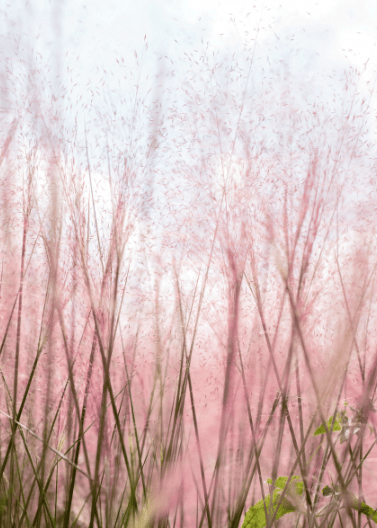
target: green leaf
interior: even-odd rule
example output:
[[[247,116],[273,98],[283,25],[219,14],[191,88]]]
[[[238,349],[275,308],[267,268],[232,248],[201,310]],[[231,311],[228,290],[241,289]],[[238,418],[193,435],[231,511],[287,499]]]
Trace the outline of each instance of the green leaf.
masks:
[[[332,488],[330,488],[327,484],[322,490],[323,497],[324,496],[328,496],[332,495],[333,491]]]
[[[377,524],[377,511],[371,507],[366,504],[362,502],[359,505],[359,500],[354,494],[346,492],[345,496],[348,497],[349,503],[352,509],[364,514],[371,519]],[[323,496],[328,496],[333,494],[334,490],[327,485],[322,489]],[[337,486],[334,492],[340,492],[339,486]]]
[[[371,507],[366,504],[362,502],[359,505],[359,499],[352,493],[347,493],[349,500],[350,507],[361,513],[365,514],[368,518],[372,519],[376,524],[377,522],[377,511]]]
[[[292,502],[297,503],[294,498],[303,494],[304,486],[302,480],[299,476],[293,476],[282,501],[279,507],[276,511],[283,489],[285,488],[288,481],[288,477],[280,477],[275,481],[272,502],[269,494],[265,497],[265,501],[261,500],[249,509],[242,524],[242,528],[265,528],[267,524],[265,512],[265,507],[270,519],[276,513],[275,520],[279,519],[284,515],[296,511],[300,506],[295,507]],[[364,514],[377,523],[377,511],[372,508],[363,502],[359,505],[358,498],[354,495],[350,493],[346,493],[350,507]],[[339,485],[334,489],[327,485],[322,490],[323,496],[329,496],[340,491]],[[272,478],[267,480],[268,485],[273,485]]]
[[[377,511],[364,503],[360,503],[360,508],[357,500],[355,505],[354,503],[352,507],[358,511],[359,511],[364,514],[371,519],[376,523],[377,523]]]
[[[291,479],[291,484],[294,484],[294,493],[300,495],[302,494],[304,487],[301,477],[297,476],[293,476]],[[281,490],[283,490],[285,487],[287,483],[288,479],[289,478],[284,476],[276,479],[275,483],[275,487]],[[268,483],[272,485],[272,480],[268,478],[267,483]]]
[[[270,518],[274,515],[283,490],[288,480],[288,477],[279,477],[275,482],[275,489],[273,493],[272,505],[270,495],[265,496],[265,501],[261,500],[249,509],[242,524],[242,528],[264,528],[267,524],[265,512],[265,506]],[[296,507],[284,496],[283,500],[277,510],[275,520],[277,520],[287,513],[296,511]],[[291,485],[289,488],[289,493],[297,495],[302,495],[303,491],[303,483],[300,477],[294,475],[291,480]],[[272,485],[273,481],[269,478],[266,482]]]
[[[334,487],[336,488],[331,488],[330,486],[326,485],[322,490],[323,497],[324,496],[329,496],[335,494],[339,494],[340,492],[341,491],[339,486]]]
[[[337,414],[333,429],[333,431],[341,431],[342,429],[341,418],[339,414]],[[321,435],[326,433],[326,429],[323,423],[321,426],[317,428],[314,434],[314,436],[316,436]],[[331,428],[333,417],[330,417],[327,422],[327,427],[330,431]]]

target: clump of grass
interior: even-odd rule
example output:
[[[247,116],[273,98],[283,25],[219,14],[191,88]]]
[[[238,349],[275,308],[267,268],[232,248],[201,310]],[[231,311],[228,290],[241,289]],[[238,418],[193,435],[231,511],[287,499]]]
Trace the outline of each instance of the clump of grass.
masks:
[[[38,76],[30,74],[25,108],[9,94],[9,109],[18,117],[3,121],[1,161],[0,402],[0,527],[205,527],[270,527],[278,523],[306,527],[359,526],[376,522],[374,471],[376,373],[375,344],[375,234],[352,202],[353,179],[372,150],[360,140],[369,107],[348,90],[359,80],[346,77],[345,105],[337,115],[324,104],[305,106],[298,84],[279,113],[273,105],[274,96],[262,87],[250,96],[248,82],[254,63],[245,74],[233,79],[234,63],[217,64],[218,84],[209,83],[203,67],[204,96],[187,82],[180,87],[187,102],[178,116],[174,105],[160,109],[161,93],[151,111],[155,119],[144,144],[135,113],[125,131],[125,120],[100,114],[98,137],[94,137],[96,121],[86,117],[83,138],[75,128],[67,135],[61,98],[54,105],[37,90]],[[260,123],[276,118],[268,133],[256,133]],[[347,243],[348,227],[356,224],[357,236]],[[199,124],[205,126],[210,142],[201,137]],[[138,94],[133,108],[144,110]],[[108,144],[102,152],[100,144],[106,135]],[[128,146],[120,150],[117,136]],[[168,145],[167,132],[174,134]]]

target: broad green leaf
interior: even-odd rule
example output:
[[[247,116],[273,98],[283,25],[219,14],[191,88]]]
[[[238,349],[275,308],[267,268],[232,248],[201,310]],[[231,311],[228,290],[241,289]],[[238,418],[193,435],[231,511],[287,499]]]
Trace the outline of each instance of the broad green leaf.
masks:
[[[333,429],[333,431],[340,431],[342,430],[341,417],[339,414],[337,414]],[[323,423],[321,426],[317,428],[314,434],[314,436],[316,436],[321,435],[326,433],[326,429]],[[331,428],[333,417],[330,417],[327,422],[327,427],[330,431]]]
[[[270,495],[265,496],[265,501],[261,500],[249,509],[242,524],[242,528],[265,528],[267,524],[266,520],[265,507],[270,518],[274,515],[283,490],[287,483],[289,477],[279,477],[275,482],[275,488],[273,492],[272,505]],[[275,520],[279,519],[284,515],[296,511],[301,508],[294,506],[295,498],[303,493],[304,486],[300,477],[294,476],[276,513]],[[348,498],[351,508],[364,514],[377,523],[377,511],[372,508],[363,502],[359,504],[357,497],[351,493],[347,493]],[[334,489],[327,485],[322,490],[323,496],[329,496],[335,493],[338,494],[340,491],[339,485]],[[272,479],[268,479],[266,483],[273,485]]]
[[[291,483],[295,484],[297,494],[301,495],[303,490],[303,483],[301,477],[297,476],[293,476],[291,480]],[[282,491],[285,487],[288,480],[288,477],[282,476],[284,477],[278,477],[275,482],[275,487],[281,489]],[[267,483],[271,485],[273,483],[272,479],[267,479]]]
[[[265,507],[271,519],[274,514],[281,496],[282,491],[286,485],[289,477],[279,477],[275,482],[275,489],[273,493],[272,505],[270,495],[266,495],[264,504],[263,499],[250,508],[246,514],[242,527],[243,528],[263,528],[267,525],[265,511]],[[275,519],[277,520],[287,513],[296,511],[296,508],[289,500],[286,493],[277,511]],[[291,494],[302,495],[303,491],[303,483],[300,477],[294,476],[291,480],[291,484],[289,491]],[[267,482],[272,485],[272,480],[268,478]]]

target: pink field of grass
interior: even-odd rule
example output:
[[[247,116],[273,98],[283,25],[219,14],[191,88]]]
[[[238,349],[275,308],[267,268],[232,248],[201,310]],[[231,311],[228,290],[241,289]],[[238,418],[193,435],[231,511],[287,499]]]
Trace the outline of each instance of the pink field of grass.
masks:
[[[148,107],[136,88],[129,116],[120,102],[113,114],[104,104],[85,109],[64,85],[54,98],[54,87],[42,81],[46,70],[24,63],[24,73],[14,69],[3,88],[4,111],[0,121],[0,527],[167,528],[360,527],[375,525],[377,504],[376,465],[377,418],[375,408],[377,380],[376,283],[376,168],[369,101],[357,92],[361,74],[350,70],[342,79],[344,92],[321,98],[317,87],[283,77],[271,66],[270,78],[257,71],[251,88],[254,64],[250,51],[246,70],[232,57],[210,70],[208,56],[195,65],[194,56],[181,83],[174,82],[167,64]],[[304,485],[302,494],[293,498],[284,490],[295,509],[277,520],[277,508],[251,521],[247,510],[275,491],[269,482],[296,475]],[[17,85],[22,97],[11,89]]]

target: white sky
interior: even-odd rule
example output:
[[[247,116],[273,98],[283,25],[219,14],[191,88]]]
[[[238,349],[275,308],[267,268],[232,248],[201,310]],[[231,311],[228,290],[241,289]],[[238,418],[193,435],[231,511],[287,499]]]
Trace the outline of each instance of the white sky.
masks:
[[[139,73],[150,77],[144,88],[154,87],[153,77],[158,71],[157,57],[167,55],[169,68],[179,71],[185,78],[188,62],[181,61],[185,53],[202,55],[208,44],[208,51],[220,52],[218,56],[237,54],[246,48],[251,49],[257,35],[256,53],[260,59],[260,67],[268,70],[270,63],[289,59],[291,71],[302,81],[322,83],[324,98],[328,87],[326,77],[319,78],[325,70],[337,74],[351,66],[361,71],[368,60],[368,66],[358,86],[359,92],[368,95],[366,82],[372,86],[376,79],[377,63],[377,2],[373,0],[233,0],[90,0],[14,0],[6,2],[0,2],[4,15],[0,20],[0,33],[3,37],[0,52],[13,58],[10,62],[0,61],[0,73],[6,63],[14,70],[19,51],[31,46],[35,57],[40,53],[43,61],[50,65],[52,73],[56,72],[55,64],[49,57],[59,46],[62,71],[72,86],[76,83],[71,100],[82,110],[86,103],[99,101],[102,94],[114,89],[114,107],[121,108],[121,94],[130,101]],[[116,60],[124,60],[123,72],[136,80],[123,82]],[[12,52],[10,42],[20,37],[20,48]],[[377,98],[370,100],[375,114],[377,110]],[[261,77],[255,77],[253,81],[256,87]],[[97,92],[94,101],[91,89]],[[336,79],[332,88],[337,90]],[[344,87],[339,84],[339,94]],[[174,81],[170,78],[171,87]]]
[[[289,33],[292,41],[298,38],[297,45],[318,52],[320,61],[333,62],[338,66],[350,64],[360,69],[366,60],[370,58],[370,69],[374,70],[377,63],[376,51],[377,3],[373,0],[253,0],[125,0],[93,0],[89,1],[73,0],[15,0],[3,3],[3,12],[7,14],[3,21],[3,30],[14,35],[20,31],[28,36],[35,49],[38,45],[34,38],[39,33],[39,49],[45,55],[56,36],[56,26],[52,21],[57,12],[61,14],[63,55],[67,54],[66,63],[79,54],[81,67],[89,74],[98,66],[110,65],[116,56],[131,61],[135,50],[140,55],[143,49],[145,34],[149,45],[148,60],[154,61],[155,54],[164,53],[172,59],[179,57],[183,48],[193,49],[203,37],[215,50],[227,50],[242,45],[249,39],[255,37],[255,29],[261,19],[258,43],[260,47],[274,35]],[[298,34],[303,28],[308,35],[305,43]],[[8,21],[14,21],[15,25],[10,26]],[[234,22],[230,20],[232,14]]]
[[[140,78],[140,87],[153,88],[153,77],[158,71],[157,58],[162,55],[169,57],[168,66],[185,77],[188,63],[183,63],[184,53],[203,55],[204,50],[219,52],[219,59],[224,55],[238,54],[245,48],[251,49],[257,36],[256,53],[260,59],[260,65],[268,70],[270,62],[289,59],[290,69],[299,79],[316,81],[318,73],[327,71],[339,74],[350,66],[362,71],[367,60],[368,65],[358,86],[359,92],[368,95],[365,84],[370,80],[369,89],[377,79],[377,2],[373,0],[146,0],[6,0],[0,2],[0,65],[0,73],[5,64],[15,71],[14,55],[20,59],[22,49],[33,48],[33,56],[38,57],[56,73],[55,61],[50,58],[59,47],[61,60],[60,69],[69,81],[66,86],[76,85],[71,98],[74,106],[80,99],[81,109],[86,102],[93,101],[90,88],[103,94],[114,88],[114,105],[119,108],[119,90],[129,94]],[[121,83],[120,70],[116,60],[124,60],[123,72],[135,80]],[[20,38],[19,48],[11,50],[11,41]],[[372,109],[377,112],[377,97],[371,100]],[[327,79],[318,81],[327,89]],[[148,83],[143,79],[143,75],[150,76]],[[11,61],[1,59],[10,55]],[[15,74],[16,89],[18,81]]]

